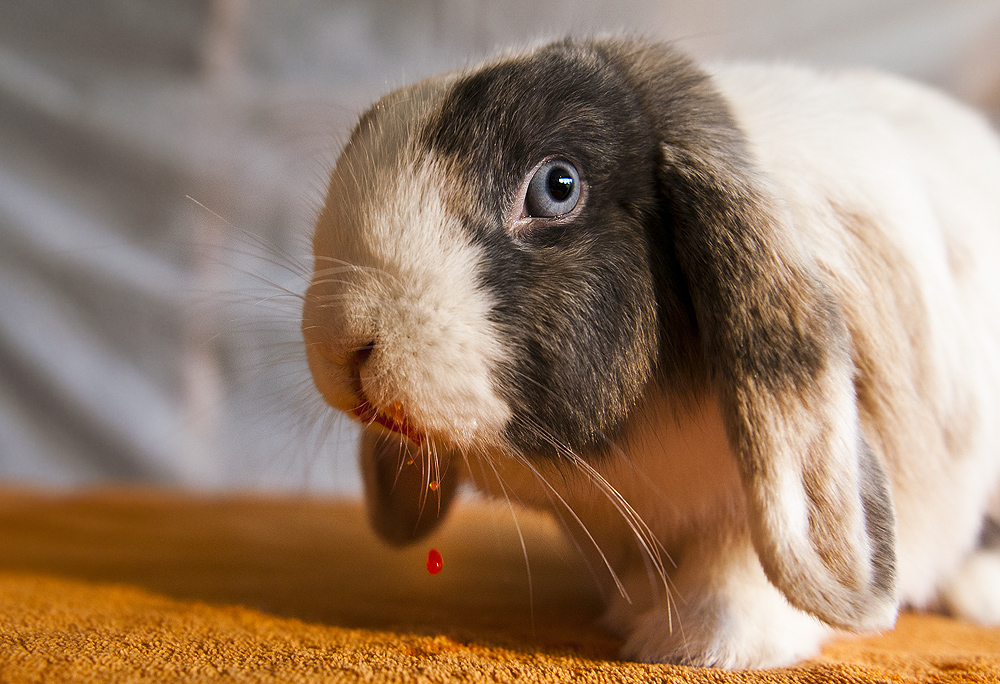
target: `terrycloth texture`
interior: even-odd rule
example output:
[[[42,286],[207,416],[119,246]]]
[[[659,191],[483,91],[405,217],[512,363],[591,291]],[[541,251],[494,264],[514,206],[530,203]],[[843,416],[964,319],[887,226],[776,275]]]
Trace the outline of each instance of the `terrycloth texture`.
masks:
[[[779,671],[733,672],[616,662],[617,641],[593,626],[601,606],[587,573],[545,518],[518,512],[531,570],[529,583],[517,530],[507,509],[471,503],[458,506],[447,525],[429,541],[403,551],[385,548],[368,532],[361,504],[296,498],[208,498],[140,491],[109,491],[59,496],[10,491],[0,493],[0,682],[199,681],[241,682],[432,681],[811,682],[987,682],[1000,680],[1000,630],[979,628],[937,616],[903,615],[896,630],[882,636],[845,640],[827,646],[821,659]],[[445,570],[432,577],[423,566],[430,547],[441,550]]]

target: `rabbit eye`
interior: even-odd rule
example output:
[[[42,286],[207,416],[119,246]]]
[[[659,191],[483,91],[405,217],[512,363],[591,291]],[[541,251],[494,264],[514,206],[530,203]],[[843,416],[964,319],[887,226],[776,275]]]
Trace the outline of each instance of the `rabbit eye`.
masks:
[[[535,218],[552,218],[564,215],[573,210],[579,202],[581,194],[581,182],[579,173],[573,164],[563,160],[555,159],[543,163],[536,169],[528,184],[525,199],[525,212],[527,216]]]

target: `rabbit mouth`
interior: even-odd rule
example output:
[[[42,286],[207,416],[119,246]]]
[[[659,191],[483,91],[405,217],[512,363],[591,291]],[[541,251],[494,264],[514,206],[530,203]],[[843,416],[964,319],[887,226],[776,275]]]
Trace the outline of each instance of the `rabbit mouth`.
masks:
[[[361,388],[360,377],[354,376],[354,391],[358,402],[352,410],[353,415],[367,425],[376,423],[390,431],[398,434],[407,438],[416,445],[420,446],[423,440],[423,435],[411,425],[400,402],[394,402],[391,407],[380,409],[370,402]]]

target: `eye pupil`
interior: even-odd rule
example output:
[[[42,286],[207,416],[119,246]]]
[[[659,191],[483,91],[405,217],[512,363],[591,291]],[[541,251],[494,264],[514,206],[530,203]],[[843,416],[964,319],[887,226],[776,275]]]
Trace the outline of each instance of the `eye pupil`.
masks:
[[[575,181],[573,177],[568,170],[563,167],[556,167],[550,173],[548,177],[547,188],[552,198],[558,202],[562,202],[568,199],[572,194]]]

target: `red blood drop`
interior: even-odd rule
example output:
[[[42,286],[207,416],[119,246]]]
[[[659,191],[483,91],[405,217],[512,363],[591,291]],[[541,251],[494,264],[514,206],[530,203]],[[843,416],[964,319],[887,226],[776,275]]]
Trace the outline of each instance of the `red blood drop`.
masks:
[[[428,553],[427,560],[427,571],[432,575],[437,574],[442,570],[443,562],[441,554],[435,549],[431,549]]]

